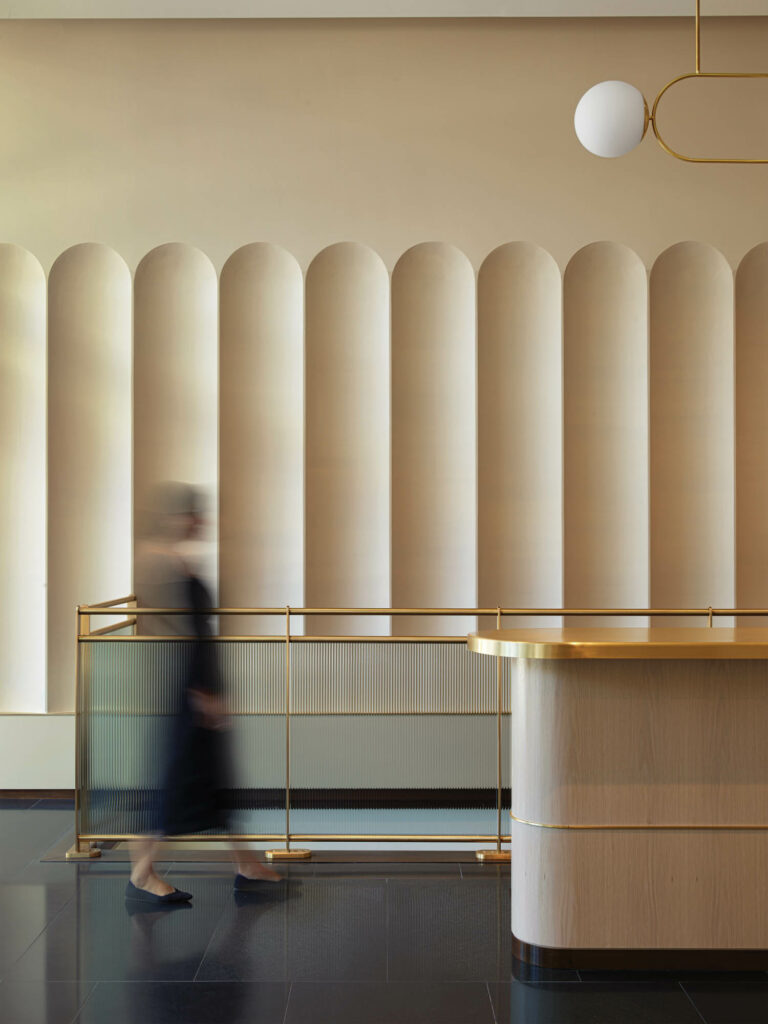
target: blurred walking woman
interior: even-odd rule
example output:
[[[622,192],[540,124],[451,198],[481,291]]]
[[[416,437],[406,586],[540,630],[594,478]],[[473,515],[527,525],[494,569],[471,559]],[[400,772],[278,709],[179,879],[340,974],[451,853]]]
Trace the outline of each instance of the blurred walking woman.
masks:
[[[168,735],[164,781],[152,831],[154,835],[137,843],[132,854],[132,873],[125,892],[128,899],[161,904],[191,900],[191,894],[173,887],[156,873],[153,862],[158,842],[162,837],[208,831],[228,832],[229,757],[227,719],[215,644],[209,642],[211,594],[196,571],[188,549],[200,533],[203,522],[199,495],[190,485],[169,482],[156,488],[147,536],[137,553],[135,586],[139,607],[184,608],[189,614],[174,616],[141,616],[139,634],[189,636],[189,643],[170,644],[174,655],[171,660],[180,690],[179,705]],[[235,888],[248,888],[251,882],[280,879],[278,875],[257,861],[251,852],[235,854],[238,867]]]

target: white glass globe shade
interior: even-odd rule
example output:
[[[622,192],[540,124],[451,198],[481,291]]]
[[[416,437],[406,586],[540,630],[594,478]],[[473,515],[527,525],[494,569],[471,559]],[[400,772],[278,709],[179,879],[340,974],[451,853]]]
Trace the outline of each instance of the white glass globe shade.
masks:
[[[577,106],[574,117],[575,130],[581,144],[589,151],[598,156],[612,158],[624,155],[638,145],[644,136],[648,122],[648,108],[642,93],[632,85],[621,81],[604,81],[590,88],[582,97]]]

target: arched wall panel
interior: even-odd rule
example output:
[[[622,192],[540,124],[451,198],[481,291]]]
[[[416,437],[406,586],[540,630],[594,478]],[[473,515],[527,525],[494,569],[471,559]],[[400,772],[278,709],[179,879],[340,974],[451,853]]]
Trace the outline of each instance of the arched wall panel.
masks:
[[[443,243],[423,243],[409,250],[398,261],[392,277],[392,600],[395,607],[476,607],[477,581],[476,340],[475,285],[471,264],[458,249]],[[391,627],[401,634],[466,633],[474,623],[458,618],[403,617]]]
[[[308,269],[306,286],[306,600],[309,607],[390,607],[390,318],[388,273],[380,257],[366,246],[342,242],[319,253]],[[387,633],[387,619],[336,617],[311,618],[306,627],[309,633]]]
[[[768,608],[768,400],[768,243],[763,243],[749,252],[741,262],[736,275],[735,296],[735,467],[736,603],[737,607]],[[742,617],[740,625],[766,625],[766,618]]]
[[[304,451],[303,278],[298,262],[287,251],[273,245],[256,243],[241,248],[226,261],[220,280],[220,438],[219,556],[220,600],[223,607],[264,607],[301,606],[304,602],[304,539],[303,472]],[[282,633],[285,622],[272,616],[255,619],[222,619],[221,630],[232,633]]]
[[[686,242],[673,246],[658,258],[651,273],[650,424],[651,506],[651,602],[654,607],[681,607],[732,606],[734,595],[734,534],[733,275],[727,262],[717,250],[700,243]],[[691,619],[688,624],[701,624],[701,619]]]
[[[74,707],[75,669],[75,605],[98,602],[130,593],[131,583],[131,284],[129,268],[118,254],[104,245],[88,243],[70,248],[57,259],[50,272],[48,318],[48,710],[67,711]]]
[[[0,682],[0,712],[28,711],[43,712],[46,704],[45,672],[46,446],[46,296],[44,272],[35,257],[16,245],[4,244],[0,246],[0,496]],[[74,631],[74,611],[70,617],[70,641]]]
[[[562,603],[562,369],[561,276],[555,260],[540,247],[520,241],[499,247],[483,263],[478,276],[478,574],[480,606],[560,607]],[[556,626],[559,620],[548,618],[510,619],[509,626]]]
[[[648,369],[648,295],[646,270],[638,256],[626,246],[611,242],[596,242],[579,251],[567,265],[564,282],[564,607],[646,608],[649,596]],[[570,625],[647,625],[647,618],[579,618]]]
[[[215,556],[218,460],[218,289],[215,271],[207,256],[189,245],[173,243],[158,247],[143,258],[136,271],[134,287],[134,488],[135,534],[138,539],[143,529],[154,486],[169,479],[197,485],[205,495],[208,528],[200,546],[202,572],[215,587],[217,561]]]

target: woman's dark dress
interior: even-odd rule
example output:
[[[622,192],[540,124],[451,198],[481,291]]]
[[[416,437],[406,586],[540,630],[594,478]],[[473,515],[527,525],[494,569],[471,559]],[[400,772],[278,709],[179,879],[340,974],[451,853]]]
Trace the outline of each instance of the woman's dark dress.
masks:
[[[163,796],[160,831],[167,836],[212,830],[228,831],[228,733],[224,730],[209,728],[202,724],[199,712],[195,709],[190,691],[197,691],[214,696],[221,695],[221,681],[218,669],[216,645],[210,642],[209,610],[212,606],[210,594],[201,579],[190,575],[187,585],[187,606],[191,609],[195,639],[183,645],[187,650],[181,660],[182,682],[181,705],[172,729],[169,760]]]

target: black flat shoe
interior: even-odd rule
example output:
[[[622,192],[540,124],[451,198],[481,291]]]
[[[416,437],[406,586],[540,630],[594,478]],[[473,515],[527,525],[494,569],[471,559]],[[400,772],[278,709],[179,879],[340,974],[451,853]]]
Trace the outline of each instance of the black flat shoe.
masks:
[[[137,887],[130,881],[126,884],[125,896],[126,900],[132,900],[138,902],[163,906],[188,901],[192,899],[192,894],[176,889],[170,893],[163,895],[158,895]]]

